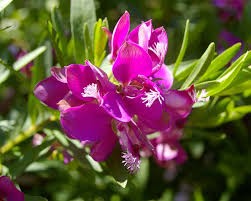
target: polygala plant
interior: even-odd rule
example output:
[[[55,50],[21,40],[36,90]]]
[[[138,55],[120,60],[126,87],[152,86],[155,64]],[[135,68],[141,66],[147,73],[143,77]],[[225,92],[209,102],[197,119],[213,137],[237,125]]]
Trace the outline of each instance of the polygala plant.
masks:
[[[202,131],[207,128],[215,128],[227,122],[239,119],[251,111],[249,106],[233,96],[237,97],[250,86],[251,60],[251,52],[240,53],[241,44],[237,43],[227,49],[221,49],[218,55],[215,50],[215,44],[211,43],[199,59],[184,61],[186,51],[189,47],[189,20],[187,20],[182,44],[176,60],[174,64],[167,65],[166,56],[168,52],[168,31],[163,27],[155,27],[152,20],[143,21],[135,27],[131,27],[130,14],[127,10],[121,16],[111,32],[108,26],[108,19],[96,21],[95,6],[94,1],[80,0],[72,0],[70,11],[70,34],[65,32],[59,9],[51,9],[51,19],[47,23],[49,42],[29,53],[22,54],[12,66],[0,59],[1,71],[0,83],[8,81],[12,76],[25,83],[29,86],[28,101],[24,118],[16,128],[16,135],[6,139],[0,148],[1,160],[0,173],[5,176],[0,176],[0,200],[14,201],[33,200],[45,200],[44,198],[25,195],[14,184],[10,179],[17,183],[22,183],[25,173],[43,169],[54,160],[64,161],[62,170],[67,166],[77,171],[71,174],[75,176],[80,169],[89,177],[97,175],[92,183],[104,181],[109,177],[125,188],[129,178],[136,178],[144,173],[146,164],[153,161],[163,169],[172,170],[180,166],[190,159],[186,149],[182,145],[182,139],[190,140],[188,133]],[[38,56],[44,52],[49,55],[52,62],[48,63],[48,56],[44,61]],[[29,67],[29,76],[24,76],[23,69]],[[223,9],[218,0],[214,4]],[[14,132],[14,128],[9,128],[9,132]],[[224,19],[230,17],[224,13]],[[45,160],[49,162],[42,164]]]

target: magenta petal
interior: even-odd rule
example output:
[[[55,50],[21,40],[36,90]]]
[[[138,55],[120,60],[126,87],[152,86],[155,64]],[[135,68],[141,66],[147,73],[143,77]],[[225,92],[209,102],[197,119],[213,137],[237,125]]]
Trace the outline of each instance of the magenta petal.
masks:
[[[155,100],[151,107],[147,107],[145,103],[144,104],[142,99],[144,96],[144,94],[142,94],[138,96],[133,98],[126,98],[126,102],[128,107],[130,111],[131,112],[141,118],[150,121],[159,120],[162,114],[162,104],[157,100]]]
[[[151,46],[158,42],[161,43],[168,45],[168,39],[165,29],[162,27],[158,27],[160,28],[155,29],[152,33],[149,46]]]
[[[67,84],[60,82],[55,78],[51,76],[43,80],[36,85],[34,91],[35,96],[41,101],[48,106],[54,109],[58,109],[58,105],[57,104],[60,100],[64,98],[64,97],[69,91]]]
[[[63,83],[67,83],[66,74],[66,68],[64,67],[65,68],[52,67],[51,69],[51,73],[54,78]]]
[[[173,77],[172,73],[165,64],[163,64],[160,69],[160,70],[156,72],[153,76],[153,78],[157,79],[157,81],[156,81],[158,85],[162,90],[166,90],[165,91],[170,89],[173,83]]]
[[[96,142],[100,140],[105,136],[107,136],[107,133],[110,133],[111,129],[111,120],[112,118],[106,112],[103,108],[96,104],[87,104],[79,106],[76,107],[72,107],[61,112],[61,124],[66,133],[69,137],[83,141],[87,140]]]
[[[169,91],[165,96],[165,103],[166,105],[168,110],[172,110],[170,111],[179,115],[179,116],[183,118],[187,117],[190,113],[192,109],[192,105],[194,104],[194,100],[193,91],[192,92],[189,88],[188,90],[181,91],[175,90],[169,90]]]
[[[0,179],[0,200],[13,201],[24,201],[24,194],[16,188],[12,181],[6,176],[1,176]]]
[[[104,137],[105,138],[96,143],[91,147],[91,152],[90,154],[94,160],[98,161],[102,161],[106,160],[109,155],[110,155],[116,144],[117,140],[118,140],[116,135],[115,134],[111,128],[110,133],[107,133],[108,135]]]
[[[172,147],[167,143],[164,144],[160,143],[161,144],[157,144],[156,149],[156,154],[158,161],[164,162],[168,162],[168,161],[173,159],[178,156],[178,151],[176,149],[172,149]]]
[[[80,99],[86,99],[80,94],[84,92],[84,88],[88,85],[94,83],[96,83],[96,79],[94,73],[90,67],[79,64],[72,64],[68,66],[66,70],[67,76],[67,82],[70,90],[72,91],[73,95],[74,95]]]
[[[128,37],[129,40],[135,43],[139,44],[139,30],[141,26],[142,25],[139,25],[133,29],[130,33]],[[152,20],[148,20],[147,22],[143,22],[145,25],[151,29],[151,33],[152,31]]]
[[[114,29],[112,36],[111,44],[112,48],[111,53],[114,60],[116,59],[117,52],[120,47],[124,42],[129,31],[130,27],[130,14],[126,11],[121,17],[117,23]]]
[[[132,116],[128,113],[127,109],[124,104],[120,95],[114,92],[109,92],[111,93],[107,93],[103,98],[103,102],[101,106],[113,117],[118,120],[122,122],[128,122],[131,120]]]
[[[58,102],[58,108],[61,113],[62,111],[67,109],[71,107],[79,106],[83,104],[83,100],[78,99],[78,98],[73,95],[72,96],[72,92],[68,92],[63,99]]]
[[[151,74],[152,68],[152,63],[151,58],[143,48],[131,42],[125,42],[123,46],[120,49],[117,58],[114,63],[113,68],[113,73],[116,79],[121,82],[123,83],[127,83],[138,76],[139,75],[143,75],[148,76]]]
[[[187,158],[186,152],[184,150],[178,141],[167,141],[169,142],[159,143],[156,146],[156,159],[159,164],[165,167],[167,165],[172,161],[174,161],[179,164],[184,163]]]
[[[148,49],[148,45],[151,35],[152,27],[150,26],[148,26],[144,23],[143,22],[139,28],[138,37],[138,43],[143,49],[147,51]]]
[[[160,64],[161,66],[164,62],[168,46],[168,40],[166,32],[164,28],[162,27],[155,29],[152,33],[151,38],[149,42],[149,54],[150,54],[153,61],[153,65]]]
[[[116,90],[116,89],[115,85],[110,82],[108,77],[107,75],[102,69],[98,68],[91,63],[90,61],[86,60],[86,65],[88,65],[92,70],[93,71],[96,78],[100,83],[101,85],[101,87],[104,93],[105,92],[112,90]]]

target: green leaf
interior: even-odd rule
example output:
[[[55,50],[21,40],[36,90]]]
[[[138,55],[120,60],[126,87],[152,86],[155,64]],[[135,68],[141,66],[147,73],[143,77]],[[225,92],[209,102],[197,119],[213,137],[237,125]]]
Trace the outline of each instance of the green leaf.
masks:
[[[142,159],[141,161],[140,168],[133,179],[134,179],[134,181],[137,187],[137,191],[141,190],[142,191],[146,187],[149,177],[149,165],[150,167],[149,160],[147,159]]]
[[[93,27],[96,21],[95,9],[95,5],[93,0],[71,0],[70,16],[71,30],[72,35],[74,44],[75,56],[76,62],[79,63],[83,63],[83,61],[87,58],[84,54],[85,49],[84,44],[84,24],[87,24],[89,31],[90,29],[90,35],[92,40],[93,34]]]
[[[223,91],[218,94],[218,95],[222,96],[231,95],[244,92],[246,90],[251,88],[251,82],[250,78],[251,76],[251,70],[247,69],[242,69],[239,73],[227,88]]]
[[[198,89],[202,89],[200,90],[205,89],[206,89],[210,87],[213,88],[214,88],[220,85],[220,82],[216,80],[211,80],[213,81],[200,82],[202,83],[195,84],[195,88]]]
[[[39,196],[32,196],[25,194],[25,201],[49,201],[47,199]]]
[[[27,167],[40,157],[45,154],[50,150],[50,146],[53,140],[51,139],[47,139],[44,143],[38,146],[32,148],[32,151],[29,149],[26,150],[19,160],[12,163],[9,167],[12,176],[17,176],[23,173]]]
[[[60,12],[58,8],[54,8],[53,10],[52,8],[51,16],[51,20],[53,27],[58,35],[59,37],[59,41],[60,41],[62,45],[62,47],[63,51],[66,47],[66,39],[64,31],[64,26],[62,17]]]
[[[204,200],[203,195],[200,188],[198,187],[197,187],[194,192],[194,201],[205,201],[205,198]]]
[[[108,28],[108,23],[107,19],[104,19],[103,22],[100,18],[96,23],[94,29],[94,42],[93,40],[94,46],[94,65],[99,67],[104,59],[106,52],[105,50],[108,38],[106,34],[103,30],[102,27],[104,27]]]
[[[7,80],[10,74],[10,70],[5,67],[1,62],[0,65],[0,84]]]
[[[46,50],[46,47],[44,46],[42,46],[36,49],[31,52],[28,53],[24,56],[19,59],[13,64],[13,68],[17,71],[21,69],[23,67],[29,63],[41,54]]]
[[[229,113],[229,120],[233,121],[234,120],[240,119],[246,115],[247,114],[251,112],[251,106],[249,105],[243,105],[245,106],[240,106],[235,108],[230,111],[228,111]]]
[[[211,102],[210,104],[203,107],[198,108],[194,109],[189,118],[189,121],[187,122],[187,126],[205,128],[211,128],[219,126],[224,123],[236,120],[243,118],[243,116],[251,112],[251,106],[249,105],[245,105],[237,107],[235,107],[236,104],[234,100],[229,97],[220,100],[215,103]],[[202,120],[206,120],[207,121],[202,121]]]
[[[67,65],[67,64],[65,56],[69,54],[63,54],[62,49],[61,40],[60,42],[59,36],[55,29],[53,27],[52,22],[48,21],[47,25],[48,27],[49,36],[52,42],[53,46],[54,47],[57,59],[57,60],[61,66],[63,66]],[[67,47],[66,50],[68,49]]]
[[[6,8],[13,0],[1,0],[0,3],[0,12]]]
[[[8,78],[11,74],[14,75],[18,78],[18,81],[24,82],[26,81],[23,75],[21,75],[21,73],[16,71],[8,64],[0,58],[0,83],[1,83],[7,80]]]
[[[52,52],[51,46],[49,40],[44,43],[45,50],[46,50],[44,54],[36,59],[32,68],[32,75],[31,79],[30,92],[28,98],[28,113],[32,124],[35,124],[40,118],[44,118],[44,117],[48,112],[48,108],[41,104],[39,100],[34,96],[33,91],[36,84],[50,74],[50,69],[52,65],[52,61],[53,59],[51,54]]]
[[[229,86],[239,73],[244,66],[244,65],[246,62],[246,60],[251,59],[251,52],[247,52],[247,53],[243,55],[238,59],[226,70],[216,79],[221,84],[216,87],[211,87],[207,88],[207,95],[210,96],[216,95],[220,92],[224,90],[225,88]]]
[[[238,43],[234,45],[227,49],[219,55],[213,60],[208,68],[205,73],[201,76],[199,80],[200,82],[206,80],[207,78],[213,76],[211,75],[218,71],[229,63],[237,53],[239,50],[241,46],[241,43]]]
[[[188,43],[189,35],[189,20],[187,20],[186,23],[184,35],[182,45],[178,56],[174,65],[174,68],[173,73],[174,77],[176,77],[176,73],[178,69],[180,64],[182,61],[186,51]]]
[[[185,89],[190,86],[195,79],[201,74],[203,74],[203,73],[210,64],[213,58],[215,50],[215,44],[213,43],[211,43],[205,52],[198,61],[190,74],[185,81],[181,87],[181,89]]]
[[[92,41],[90,37],[89,30],[87,25],[85,22],[84,27],[84,43],[85,51],[86,59],[88,59],[92,64],[94,59],[93,56],[93,46]]]
[[[176,73],[175,80],[182,80],[186,78],[190,73],[194,66],[196,65],[197,61],[198,60],[187,60],[189,61],[184,61],[180,63],[179,67]],[[170,69],[173,69],[173,65],[171,65],[167,67]]]

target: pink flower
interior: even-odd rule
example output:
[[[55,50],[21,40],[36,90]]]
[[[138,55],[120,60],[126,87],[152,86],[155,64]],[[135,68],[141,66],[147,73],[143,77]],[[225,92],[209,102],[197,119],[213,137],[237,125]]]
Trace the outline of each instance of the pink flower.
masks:
[[[50,107],[60,111],[60,121],[63,128],[68,137],[84,142],[92,147],[90,154],[96,161],[104,161],[111,153],[117,142],[119,142],[123,153],[122,156],[124,164],[131,173],[135,172],[139,168],[142,149],[153,154],[162,149],[160,146],[154,146],[147,137],[147,135],[156,132],[165,132],[172,127],[174,123],[186,118],[190,114],[192,106],[195,101],[193,86],[188,89],[183,91],[175,90],[171,90],[173,79],[172,74],[164,63],[168,42],[167,35],[163,27],[153,29],[151,21],[143,22],[129,33],[130,24],[129,13],[125,12],[119,20],[111,36],[111,51],[112,73],[116,81],[111,82],[103,71],[94,66],[87,60],[85,65],[77,64],[73,64],[60,68],[52,68],[50,77],[38,83],[34,90],[35,96],[45,104]],[[172,141],[173,146],[178,147],[178,142]],[[163,149],[167,150],[167,145],[165,144]],[[166,140],[160,143],[168,143]]]
[[[113,149],[117,141],[117,137],[112,128],[112,120],[113,118],[122,122],[126,122],[130,121],[131,117],[127,112],[120,97],[116,92],[116,86],[109,81],[107,75],[102,70],[98,69],[89,62],[87,60],[86,65],[72,64],[61,69],[57,68],[52,68],[52,76],[38,83],[34,90],[34,93],[38,99],[50,107],[60,110],[61,114],[61,124],[68,137],[82,141],[87,141],[92,145],[91,156],[98,161],[102,161],[106,159]]]

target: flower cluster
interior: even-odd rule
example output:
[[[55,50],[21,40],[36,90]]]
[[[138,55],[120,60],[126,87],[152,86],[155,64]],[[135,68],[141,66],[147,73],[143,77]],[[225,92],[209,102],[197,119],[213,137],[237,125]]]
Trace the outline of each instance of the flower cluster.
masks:
[[[95,161],[104,161],[111,153],[118,142],[121,146],[123,163],[131,173],[135,172],[140,166],[140,157],[153,155],[160,164],[165,166],[172,160],[182,162],[186,157],[185,153],[179,143],[184,123],[192,108],[192,105],[196,102],[195,93],[193,86],[186,90],[180,91],[171,89],[173,81],[172,74],[164,63],[168,45],[168,40],[166,32],[163,27],[154,29],[152,25],[152,21],[143,22],[130,32],[130,16],[128,12],[125,12],[117,23],[112,33],[107,30],[106,31],[110,37],[110,44],[111,52],[109,56],[112,68],[112,74],[109,79],[107,75],[102,69],[95,66],[87,60],[84,65],[80,64],[73,64],[61,68],[53,67],[51,70],[51,76],[40,82],[36,86],[34,90],[35,96],[48,106],[60,111],[60,121],[63,129],[68,137],[78,140],[86,144],[90,145],[90,154]],[[154,139],[147,137],[154,133],[158,135]]]

